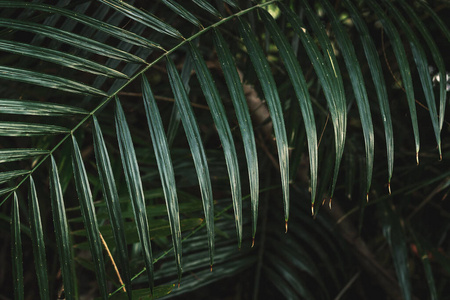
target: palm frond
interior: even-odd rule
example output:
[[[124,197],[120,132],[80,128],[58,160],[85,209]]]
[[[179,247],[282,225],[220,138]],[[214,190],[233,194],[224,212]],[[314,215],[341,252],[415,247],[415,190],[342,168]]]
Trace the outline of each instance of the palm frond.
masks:
[[[432,28],[417,7],[404,1],[346,1],[334,7],[330,1],[244,1],[162,0],[139,7],[135,1],[101,0],[94,2],[61,3],[0,1],[1,52],[0,74],[2,97],[0,101],[0,196],[0,208],[11,206],[11,213],[0,211],[2,218],[11,221],[12,270],[15,298],[24,299],[28,283],[23,281],[22,269],[30,254],[34,255],[37,283],[42,299],[54,298],[56,269],[47,267],[47,252],[57,253],[65,298],[78,299],[83,282],[77,282],[76,268],[94,271],[101,298],[165,297],[187,292],[237,274],[251,274],[255,284],[254,296],[273,288],[287,298],[329,299],[360,273],[358,269],[345,270],[330,257],[347,262],[342,239],[333,237],[329,217],[318,215],[320,199],[340,199],[344,189],[339,174],[345,147],[350,158],[344,160],[348,193],[355,192],[358,175],[362,202],[358,204],[361,223],[367,213],[365,201],[371,192],[384,206],[383,232],[392,254],[394,267],[405,299],[413,298],[413,281],[408,272],[408,237],[415,241],[422,256],[429,248],[410,223],[404,232],[397,214],[377,197],[385,179],[378,179],[385,168],[377,166],[378,153],[386,151],[389,193],[395,157],[400,178],[412,170],[402,166],[409,126],[404,126],[402,109],[409,110],[417,163],[420,149],[419,131],[429,134],[420,112],[416,112],[417,87],[421,85],[440,156],[448,149],[445,139],[446,74],[448,60],[433,33],[440,30],[449,41],[449,28],[432,8],[420,2],[434,23]],[[403,98],[389,87],[390,81],[379,54],[384,54],[396,88],[403,87],[407,105],[394,103],[392,99]],[[436,281],[428,260],[422,265],[433,299],[437,297]],[[429,56],[437,67],[439,79],[439,104],[437,109]],[[21,212],[30,225],[31,240],[21,239]],[[104,258],[104,248],[112,248],[111,260],[118,263],[117,274],[112,277],[112,267]],[[390,44],[380,44],[375,21],[380,22]],[[289,219],[293,233],[283,238],[278,234],[283,216],[286,232]],[[181,288],[173,289],[174,278],[181,282],[182,269],[186,274]],[[242,246],[251,237],[246,227],[251,226],[252,250]],[[386,141],[385,150],[378,151],[378,135]],[[260,205],[260,194],[269,191],[273,201],[266,197]],[[309,200],[314,219],[305,216]],[[29,194],[29,210],[25,210],[24,192]],[[312,289],[310,283],[317,282],[322,289]],[[240,252],[235,253],[234,231]],[[91,259],[85,259],[80,253],[90,252]],[[175,264],[167,258],[173,250]],[[250,100],[259,107],[249,110]],[[438,176],[424,185],[432,186]],[[32,251],[20,244],[31,244]],[[181,122],[185,131],[177,130]],[[44,217],[52,214],[50,223]],[[53,226],[56,234],[47,232]],[[333,128],[327,128],[329,118]]]

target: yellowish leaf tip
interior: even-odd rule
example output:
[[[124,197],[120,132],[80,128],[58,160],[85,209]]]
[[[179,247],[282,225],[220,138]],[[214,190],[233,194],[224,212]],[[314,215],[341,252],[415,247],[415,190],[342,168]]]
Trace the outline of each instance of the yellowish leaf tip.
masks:
[[[326,198],[324,198],[322,202],[322,206],[325,204],[326,200]]]
[[[416,162],[418,166],[419,164],[419,154],[420,153],[416,152]]]
[[[440,153],[439,161],[442,161],[442,153]]]
[[[314,216],[314,205],[312,202],[311,209],[312,216]]]
[[[332,205],[332,198],[330,198],[329,201],[329,208],[331,211]]]
[[[253,248],[255,243],[255,239],[253,236],[252,240],[252,244],[251,247]]]
[[[389,181],[388,186],[388,190],[390,196],[391,194],[391,186]]]
[[[288,222],[286,219],[285,224],[285,233],[287,233],[288,229]]]
[[[212,272],[213,268],[212,264],[211,266],[210,264],[210,272]]]
[[[367,193],[366,196],[366,201],[368,204],[369,200],[369,193]]]

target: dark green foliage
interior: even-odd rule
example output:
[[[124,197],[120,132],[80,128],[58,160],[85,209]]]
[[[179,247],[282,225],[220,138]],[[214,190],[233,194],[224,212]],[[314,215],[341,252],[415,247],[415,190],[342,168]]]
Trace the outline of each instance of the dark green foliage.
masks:
[[[450,187],[447,95],[449,66],[449,4],[441,0],[429,5],[421,1],[380,1],[196,0],[0,1],[0,240],[0,287],[1,298],[81,299],[151,299],[173,297],[184,299],[446,299],[450,293],[449,191]]]

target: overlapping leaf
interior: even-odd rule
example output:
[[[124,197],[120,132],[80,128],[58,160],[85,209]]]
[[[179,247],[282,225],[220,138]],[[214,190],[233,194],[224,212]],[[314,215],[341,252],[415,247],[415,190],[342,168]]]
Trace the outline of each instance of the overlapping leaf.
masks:
[[[105,264],[103,258],[101,240],[91,192],[87,175],[83,162],[83,160],[76,140],[74,136],[72,136],[72,163],[74,174],[76,188],[81,206],[81,210],[87,232],[87,235],[98,281],[102,298],[107,299],[108,297],[106,283],[106,279]]]
[[[115,122],[121,157],[122,162],[129,194],[132,203],[135,220],[144,257],[150,289],[153,290],[154,283],[153,274],[153,259],[147,215],[146,211],[146,207],[141,178],[134,147],[128,125],[126,121],[124,113],[118,98],[116,96],[116,101]]]
[[[119,258],[118,262],[121,273],[125,281],[125,286],[129,297],[131,300],[131,293],[132,289],[131,282],[130,267],[128,263],[128,253],[121,208],[119,202],[119,198],[108,153],[100,126],[95,116],[93,116],[94,126],[93,136],[94,140],[94,148],[98,171],[103,192],[108,211],[115,242],[117,247],[117,254]]]
[[[175,179],[172,163],[166,136],[164,132],[162,121],[152,92],[149,84],[146,78],[142,76],[142,87],[145,109],[153,146],[155,152],[166,203],[168,214],[171,233],[172,236],[175,259],[177,265],[179,281],[181,280],[181,275],[182,271],[181,262],[182,247],[181,242],[181,234],[179,210]]]

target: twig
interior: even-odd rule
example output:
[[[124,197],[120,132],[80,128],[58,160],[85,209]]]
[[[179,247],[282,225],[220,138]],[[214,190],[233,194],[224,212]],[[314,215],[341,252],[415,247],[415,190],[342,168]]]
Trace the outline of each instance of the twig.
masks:
[[[320,144],[326,128],[328,123],[330,114],[328,112],[327,116],[326,121],[325,123],[318,142],[317,148],[319,148]]]
[[[353,284],[358,278],[360,276],[361,272],[361,270],[354,275],[344,287],[335,298],[334,300],[340,300],[345,293]]]
[[[111,253],[108,246],[101,233],[99,232],[100,237],[103,245],[105,248],[110,259],[115,270],[119,281],[122,286],[123,291],[126,292],[126,289],[123,282],[119,272],[112,255],[111,254]]]
[[[117,94],[120,95],[135,97],[142,97],[142,93],[128,92],[121,92]],[[170,102],[175,102],[175,99],[173,98],[155,95],[154,97],[156,100],[160,100]],[[207,110],[210,110],[208,106],[203,105],[191,102],[190,101],[191,106]]]

